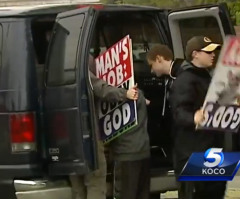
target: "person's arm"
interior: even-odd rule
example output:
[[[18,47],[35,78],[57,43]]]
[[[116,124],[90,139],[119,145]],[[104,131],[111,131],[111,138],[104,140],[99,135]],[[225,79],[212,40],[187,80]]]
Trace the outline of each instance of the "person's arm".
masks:
[[[196,111],[194,107],[196,99],[196,90],[194,89],[194,85],[191,79],[192,78],[189,78],[187,74],[181,74],[173,84],[171,92],[170,101],[172,109],[173,116],[176,123],[179,125],[186,127],[193,127],[195,126],[194,119],[194,115]]]
[[[110,85],[105,81],[96,77],[92,72],[88,72],[90,73],[90,77],[93,88],[94,95],[102,100],[107,101],[113,102],[122,101],[126,101],[124,100],[129,99],[136,100],[137,98],[137,92],[135,88],[134,90],[134,87],[127,90],[123,88],[121,88],[115,87]]]

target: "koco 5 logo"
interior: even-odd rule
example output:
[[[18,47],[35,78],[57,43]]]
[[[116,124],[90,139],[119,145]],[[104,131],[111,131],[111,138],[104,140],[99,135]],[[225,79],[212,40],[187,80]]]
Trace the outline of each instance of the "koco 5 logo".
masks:
[[[207,167],[214,167],[222,165],[222,164],[224,160],[224,156],[222,150],[222,148],[211,148],[207,150],[204,155],[204,161],[205,159],[204,165]]]
[[[225,174],[225,169],[223,168],[219,168],[223,163],[224,159],[224,155],[222,151],[222,148],[210,148],[205,152],[204,157],[205,162],[203,164],[208,168],[203,168],[202,170],[202,174],[207,175],[221,175]],[[217,168],[212,168],[215,167]]]
[[[223,148],[211,148],[203,152],[197,152],[192,154],[183,169],[178,179],[180,181],[228,181],[233,179],[233,178],[237,172],[240,166],[240,152],[223,152]]]

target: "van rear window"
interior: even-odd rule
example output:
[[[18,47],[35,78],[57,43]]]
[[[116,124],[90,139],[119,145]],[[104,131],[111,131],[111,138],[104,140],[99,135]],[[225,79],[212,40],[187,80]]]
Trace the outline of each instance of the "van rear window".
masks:
[[[55,19],[54,16],[53,18],[39,19],[33,20],[31,24],[32,33],[34,48],[35,48],[36,64],[43,65],[41,64],[45,64],[45,62],[48,46],[54,23]]]
[[[57,86],[71,84],[76,81],[76,76],[75,72],[76,64],[77,52],[79,37],[81,29],[82,24],[84,19],[84,14],[80,15],[77,15],[70,18],[64,18],[56,22],[53,33],[53,40],[51,41],[49,55],[49,62],[47,63],[48,67],[48,73],[47,82],[49,86]]]

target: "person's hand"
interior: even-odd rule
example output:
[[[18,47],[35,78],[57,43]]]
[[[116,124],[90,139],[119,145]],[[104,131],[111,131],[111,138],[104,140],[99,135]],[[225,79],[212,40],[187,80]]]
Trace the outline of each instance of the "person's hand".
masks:
[[[150,105],[151,101],[147,99],[145,99],[146,101],[146,105]]]
[[[197,125],[201,124],[204,120],[204,112],[202,108],[198,110],[197,110],[194,115],[194,123]]]
[[[236,102],[239,107],[240,105],[240,96],[239,94],[236,98]]]
[[[134,86],[127,91],[127,98],[131,100],[137,100],[138,99],[138,95],[137,84],[134,85]]]

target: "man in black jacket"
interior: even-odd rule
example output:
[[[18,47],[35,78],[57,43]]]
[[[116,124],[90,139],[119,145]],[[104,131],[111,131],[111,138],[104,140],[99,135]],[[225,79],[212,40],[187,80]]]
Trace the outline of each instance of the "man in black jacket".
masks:
[[[168,123],[172,121],[172,116],[170,111],[168,110],[170,109],[169,102],[169,92],[171,88],[173,82],[181,71],[181,65],[184,60],[179,58],[175,59],[173,57],[173,53],[170,48],[166,45],[162,44],[158,44],[154,46],[147,52],[148,53],[146,57],[152,73],[159,77],[164,75],[164,83],[165,89],[164,87],[165,92],[163,102],[163,106],[162,115],[164,115],[164,123]],[[172,140],[172,135],[173,134],[169,135],[169,139]],[[172,124],[171,128],[174,129],[174,127]],[[171,143],[172,145],[172,142],[168,142]]]
[[[204,117],[201,109],[211,80],[211,76],[208,69],[214,66],[213,65],[215,55],[214,51],[221,45],[212,42],[209,38],[202,36],[195,36],[187,42],[186,51],[186,61],[183,62],[182,66],[182,71],[178,74],[177,78],[173,83],[170,98],[175,127],[176,129],[174,133],[175,159],[175,172],[178,177],[188,159],[193,152],[204,152],[209,148],[220,146],[216,141],[219,135],[211,132],[196,131],[195,126],[203,121]],[[180,198],[189,199],[193,197],[195,199],[222,199],[224,196],[226,186],[226,182],[215,182],[193,182],[193,186],[194,194],[183,191],[182,186],[180,189]],[[191,183],[180,183],[183,187],[190,184]]]

